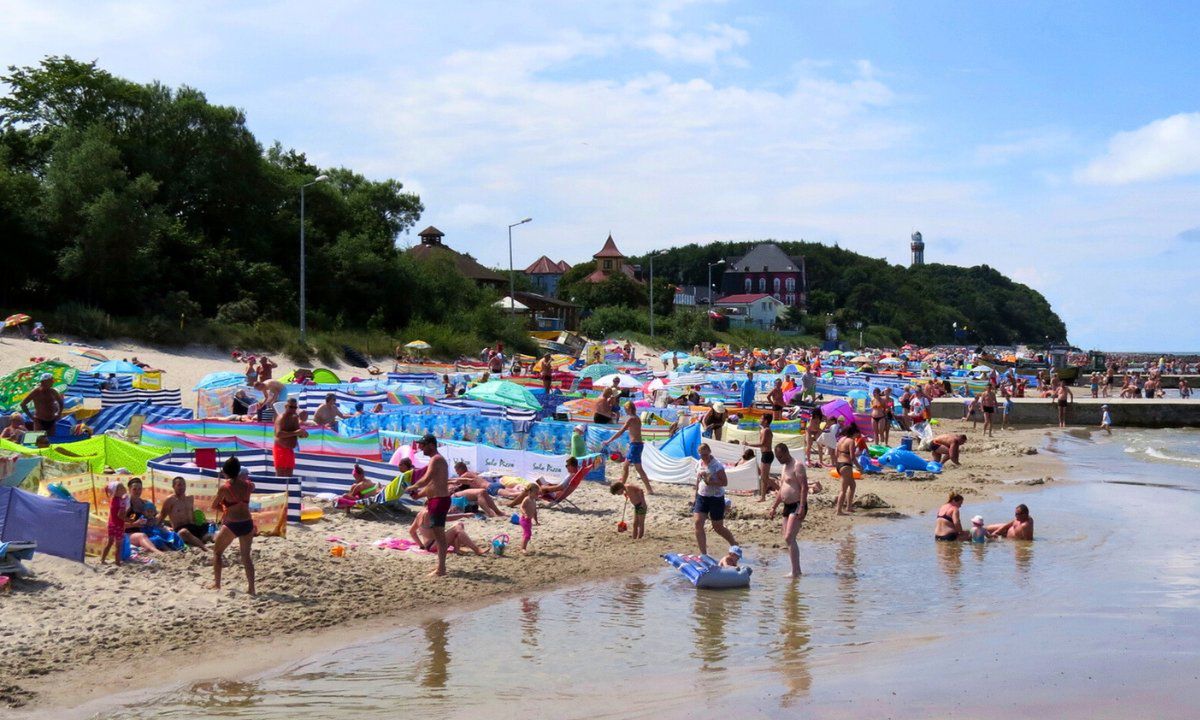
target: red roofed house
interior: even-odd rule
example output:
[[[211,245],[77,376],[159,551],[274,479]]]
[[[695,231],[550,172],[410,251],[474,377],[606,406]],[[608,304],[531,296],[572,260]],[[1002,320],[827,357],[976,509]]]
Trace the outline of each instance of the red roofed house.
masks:
[[[714,309],[729,317],[731,327],[754,327],[762,329],[772,329],[778,317],[788,305],[768,293],[754,293],[731,295],[717,299],[714,304]]]
[[[585,278],[587,282],[596,283],[603,282],[610,274],[617,273],[624,274],[635,282],[640,283],[635,268],[626,264],[626,257],[618,250],[610,233],[601,250],[593,256],[596,261],[596,270]]]
[[[547,256],[543,255],[523,271],[529,278],[536,291],[544,296],[555,297],[560,278],[570,267],[565,261],[553,262]]]

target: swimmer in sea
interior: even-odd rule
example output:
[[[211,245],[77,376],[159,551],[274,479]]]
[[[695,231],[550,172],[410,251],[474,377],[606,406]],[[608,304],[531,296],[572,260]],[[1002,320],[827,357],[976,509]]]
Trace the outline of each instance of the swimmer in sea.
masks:
[[[986,529],[989,536],[993,537],[1020,540],[1034,540],[1034,522],[1026,505],[1020,504],[1015,508],[1014,519],[1002,524],[989,525]]]

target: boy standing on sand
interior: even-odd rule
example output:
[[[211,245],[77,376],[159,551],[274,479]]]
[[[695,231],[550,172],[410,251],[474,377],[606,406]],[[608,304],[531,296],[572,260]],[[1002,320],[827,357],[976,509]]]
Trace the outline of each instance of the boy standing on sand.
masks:
[[[644,445],[642,434],[642,422],[637,413],[635,404],[631,401],[627,401],[624,406],[627,416],[625,421],[617,433],[608,439],[601,443],[601,452],[605,451],[610,444],[627,432],[630,440],[629,450],[623,465],[621,482],[625,482],[628,478],[630,465],[634,468],[644,484],[648,494],[654,494],[648,477],[642,466],[642,456]]]
[[[648,512],[648,506],[645,499],[645,494],[641,489],[622,482],[617,482],[612,485],[610,489],[611,494],[616,495],[623,494],[633,507],[634,517],[631,537],[636,540],[644,537],[645,520]]]

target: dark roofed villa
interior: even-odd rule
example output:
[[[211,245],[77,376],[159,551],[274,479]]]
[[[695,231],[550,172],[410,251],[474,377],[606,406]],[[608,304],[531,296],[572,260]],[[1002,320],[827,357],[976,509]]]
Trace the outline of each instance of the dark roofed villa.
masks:
[[[417,260],[428,260],[437,257],[449,257],[461,275],[481,284],[492,285],[506,290],[508,286],[508,279],[501,275],[485,267],[468,254],[458,252],[443,244],[442,239],[445,235],[433,225],[418,233],[421,243],[407,250],[407,254]]]

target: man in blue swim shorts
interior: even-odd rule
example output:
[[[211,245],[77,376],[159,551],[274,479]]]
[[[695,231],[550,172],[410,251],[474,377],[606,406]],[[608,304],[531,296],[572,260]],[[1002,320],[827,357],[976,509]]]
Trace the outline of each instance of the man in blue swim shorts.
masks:
[[[693,514],[697,543],[701,554],[707,554],[706,522],[711,520],[713,531],[729,542],[731,546],[739,545],[733,535],[723,524],[726,509],[725,500],[725,491],[728,481],[724,466],[712,456],[709,446],[705,443],[698,447],[700,457],[696,466],[697,492],[693,508]]]
[[[630,443],[628,454],[626,455],[622,470],[621,482],[626,483],[630,466],[634,467],[646,488],[647,494],[654,494],[648,477],[642,466],[642,455],[644,448],[644,444],[642,436],[642,422],[637,413],[635,404],[631,401],[627,401],[624,406],[626,418],[618,432],[608,439],[601,443],[601,453],[605,451],[609,445],[628,432]]]

